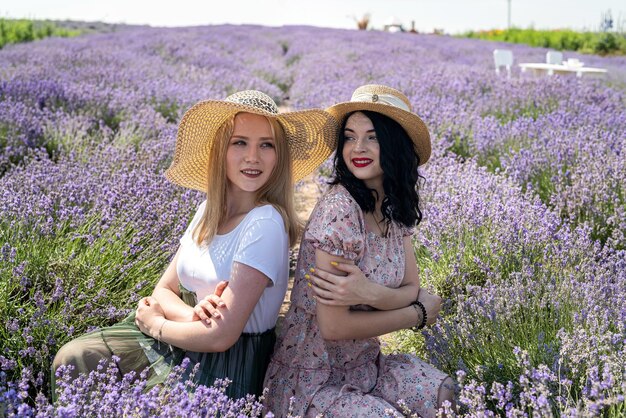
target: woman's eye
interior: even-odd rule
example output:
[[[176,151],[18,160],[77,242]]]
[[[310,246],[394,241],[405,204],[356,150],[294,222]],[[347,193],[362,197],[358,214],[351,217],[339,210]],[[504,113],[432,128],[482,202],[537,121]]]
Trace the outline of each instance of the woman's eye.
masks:
[[[375,136],[371,136],[367,139],[374,141],[377,141],[377,137]]]
[[[344,141],[346,142],[350,141],[354,141],[355,139],[354,137],[350,137],[346,136],[345,138],[344,136]]]
[[[266,142],[261,145],[262,148],[274,148],[274,144],[270,142]]]
[[[240,146],[245,146],[246,144],[246,142],[242,140],[235,140],[231,142],[231,145]]]

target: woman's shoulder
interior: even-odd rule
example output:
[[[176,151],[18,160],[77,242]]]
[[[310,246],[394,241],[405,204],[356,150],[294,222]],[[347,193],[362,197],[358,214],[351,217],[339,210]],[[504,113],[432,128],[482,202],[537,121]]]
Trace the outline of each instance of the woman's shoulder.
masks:
[[[320,199],[314,209],[309,220],[309,226],[314,225],[319,225],[325,227],[330,224],[334,224],[338,222],[348,222],[352,224],[359,225],[363,223],[362,211],[356,201],[344,186],[338,184],[332,186]]]
[[[365,236],[365,225],[361,210],[356,201],[342,185],[334,185],[319,201],[310,218],[304,233],[304,241],[312,243],[312,247],[320,249],[325,252],[352,260],[359,258],[362,253]]]
[[[276,222],[284,228],[284,222],[282,216],[278,210],[274,206],[270,204],[265,204],[254,208],[248,213],[247,218],[248,223],[267,220]]]
[[[205,198],[201,203],[197,205],[195,210],[194,215],[195,216],[199,213],[204,213],[207,204],[207,200]]]
[[[349,209],[358,210],[359,208],[358,203],[344,186],[340,184],[337,184],[330,187],[330,188],[322,197],[318,203],[318,209],[326,210],[330,208],[347,210]]]
[[[205,212],[206,205],[208,200],[204,199],[198,206],[190,223],[190,228],[193,229],[201,220]]]

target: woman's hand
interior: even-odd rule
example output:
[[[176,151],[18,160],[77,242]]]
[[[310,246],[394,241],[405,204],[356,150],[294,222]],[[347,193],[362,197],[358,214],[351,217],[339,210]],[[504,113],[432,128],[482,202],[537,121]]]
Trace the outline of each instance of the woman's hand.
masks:
[[[165,320],[165,314],[159,302],[152,296],[142,298],[139,302],[139,305],[136,311],[135,323],[143,333],[152,337],[158,340],[158,333]]]
[[[228,285],[228,281],[220,281],[217,285],[213,294],[208,295],[197,303],[193,309],[194,313],[193,321],[202,321],[208,325],[211,323],[211,318],[220,318],[221,315],[217,308],[226,306],[225,302],[221,298],[223,291]]]
[[[427,321],[426,325],[431,325],[435,323],[438,317],[441,307],[442,302],[442,298],[437,295],[432,294],[422,287],[419,292],[417,300],[423,304],[426,310],[427,316]]]
[[[331,262],[332,266],[338,270],[348,274],[344,276],[337,275],[318,269],[311,269],[311,272],[304,277],[308,279],[319,303],[331,306],[374,305],[375,299],[374,291],[372,293],[372,282],[366,278],[358,266],[351,264]]]

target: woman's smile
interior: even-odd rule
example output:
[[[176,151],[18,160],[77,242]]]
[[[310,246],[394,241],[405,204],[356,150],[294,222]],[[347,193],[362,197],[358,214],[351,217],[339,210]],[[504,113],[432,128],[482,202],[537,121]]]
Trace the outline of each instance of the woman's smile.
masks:
[[[256,178],[260,176],[263,172],[263,171],[255,169],[244,169],[240,171],[244,176],[251,178]]]
[[[353,158],[352,161],[353,165],[358,168],[362,168],[367,166],[373,162],[373,160],[369,158]]]

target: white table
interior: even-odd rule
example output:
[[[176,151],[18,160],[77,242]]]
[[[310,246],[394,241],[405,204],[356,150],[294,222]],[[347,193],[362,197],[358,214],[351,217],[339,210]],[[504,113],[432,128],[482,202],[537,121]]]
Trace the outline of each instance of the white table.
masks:
[[[577,77],[582,77],[583,74],[596,75],[603,75],[607,73],[607,69],[581,66],[568,66],[559,64],[537,63],[519,63],[522,72],[530,71],[535,74],[546,74],[550,75],[559,74],[571,74],[575,73]]]

